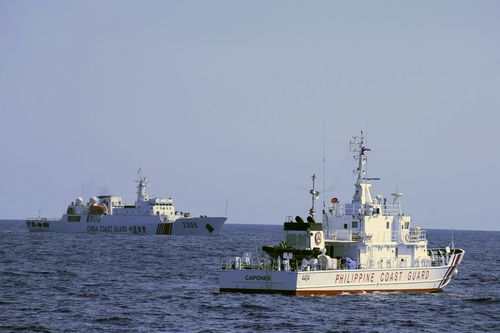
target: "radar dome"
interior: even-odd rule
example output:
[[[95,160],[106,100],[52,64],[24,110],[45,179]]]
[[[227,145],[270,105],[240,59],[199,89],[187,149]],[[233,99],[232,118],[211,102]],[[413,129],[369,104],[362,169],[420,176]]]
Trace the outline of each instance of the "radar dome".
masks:
[[[94,205],[97,204],[98,200],[98,198],[96,197],[91,197],[89,200],[90,205]]]
[[[81,197],[77,197],[75,201],[76,205],[82,205],[84,201],[85,200]]]

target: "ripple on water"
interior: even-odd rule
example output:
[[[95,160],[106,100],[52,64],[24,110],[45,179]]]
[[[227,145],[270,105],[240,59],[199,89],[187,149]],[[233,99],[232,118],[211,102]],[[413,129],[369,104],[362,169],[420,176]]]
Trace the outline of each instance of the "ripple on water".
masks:
[[[500,303],[499,299],[496,298],[491,296],[487,296],[485,297],[477,297],[465,299],[465,301],[473,303],[484,304],[498,304]]]
[[[500,273],[499,265],[491,265],[497,257],[485,258],[484,248],[490,249],[490,253],[499,253],[500,233],[454,232],[455,244],[461,243],[467,252],[458,275],[442,293],[430,294],[387,293],[331,296],[301,297],[273,295],[218,293],[218,270],[221,258],[255,250],[255,244],[271,244],[281,240],[282,226],[227,225],[219,237],[206,238],[143,236],[52,234],[31,234],[24,229],[0,230],[0,283],[0,331],[62,332],[143,331],[243,332],[266,331],[292,332],[305,331],[332,332],[372,331],[377,332],[452,332],[458,330],[467,331],[500,332],[498,313],[500,293],[496,287]],[[427,236],[436,244],[448,244],[449,232],[428,230]]]

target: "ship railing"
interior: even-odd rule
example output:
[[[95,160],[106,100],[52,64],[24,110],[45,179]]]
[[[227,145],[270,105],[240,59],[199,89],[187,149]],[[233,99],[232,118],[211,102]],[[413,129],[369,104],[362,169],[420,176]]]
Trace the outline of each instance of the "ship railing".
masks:
[[[233,257],[221,260],[221,268],[223,271],[234,270],[245,270],[254,269],[272,271],[304,271],[327,270],[326,266],[324,267],[315,259],[306,262],[298,260],[289,259],[289,260],[281,259],[262,258],[254,257],[250,258]],[[334,268],[328,268],[328,270],[337,269],[341,267],[336,265]]]
[[[362,205],[360,204],[354,204],[350,203],[344,204],[337,204],[339,203],[331,205],[329,212],[337,216],[350,215],[358,215],[362,214]]]
[[[355,216],[356,215],[370,216],[374,215],[395,216],[402,214],[401,205],[365,204],[354,203],[338,204],[339,203],[330,205],[329,212],[332,214],[338,216],[351,215]]]
[[[419,258],[412,261],[404,259],[391,258],[387,258],[377,261],[370,259],[367,263],[358,265],[357,261],[353,261],[354,266],[350,267],[343,258],[337,258],[333,267],[329,268],[323,267],[320,262],[311,262],[314,260],[304,263],[303,261],[291,260],[287,261],[282,259],[278,260],[269,258],[263,259],[255,257],[248,262],[241,262],[241,257],[234,257],[221,260],[221,267],[223,271],[234,270],[247,270],[254,269],[272,271],[308,271],[331,270],[350,270],[358,268],[376,268],[380,269],[385,268],[428,267],[444,266],[448,265],[452,258],[451,253],[445,253],[443,248],[443,253],[429,252],[429,258]]]
[[[428,258],[421,258],[419,259],[415,259],[413,262],[412,268],[413,267],[428,267],[432,266],[432,260]]]
[[[427,252],[430,259],[431,266],[443,266],[448,265],[448,264],[451,260],[453,256],[453,250],[449,248],[441,248],[437,249],[428,249]]]
[[[426,240],[426,232],[424,229],[418,228],[410,228],[409,233],[409,240],[412,242],[414,242]]]
[[[362,232],[354,233],[353,240],[358,240],[355,238],[358,238],[366,243],[375,243],[392,241],[393,238],[392,231],[388,230],[386,231],[375,231],[368,233]]]
[[[337,230],[339,229],[324,229],[325,239],[329,240],[348,241],[362,241],[366,243],[393,242],[397,243],[400,242],[404,242],[408,243],[421,241],[422,240],[426,240],[426,234],[424,230],[414,230],[394,231],[390,230],[384,231],[376,231],[368,233],[364,232],[347,229]]]
[[[394,216],[401,215],[402,213],[401,206],[399,205],[381,205],[382,209],[382,214],[386,216]]]
[[[325,239],[336,239],[336,231],[332,229],[325,229],[324,231],[324,235]]]
[[[346,229],[345,230],[328,229],[324,230],[325,239],[329,240],[350,241],[356,241],[373,242],[376,237],[373,236],[377,233],[368,233]]]
[[[352,241],[353,239],[353,235],[357,233],[347,229],[345,230],[326,229],[328,230],[324,230],[325,238],[325,239],[336,240],[348,241]],[[358,238],[357,235],[354,238]]]
[[[430,260],[431,266],[435,267],[440,266],[445,266],[447,265],[449,261],[449,257],[437,257]]]
[[[422,229],[418,228],[410,228],[409,230],[397,231],[392,231],[391,234],[391,241],[393,242],[397,242],[412,243],[426,240],[426,231]]]
[[[237,270],[254,269],[273,270],[277,270],[277,265],[276,260],[272,260],[268,258],[250,257],[240,257],[236,257],[226,258],[221,261],[222,270]]]

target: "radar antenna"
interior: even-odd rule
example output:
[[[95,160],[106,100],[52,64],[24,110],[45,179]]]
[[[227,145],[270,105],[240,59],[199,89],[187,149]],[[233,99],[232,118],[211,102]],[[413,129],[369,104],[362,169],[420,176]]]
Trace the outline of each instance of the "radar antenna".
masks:
[[[403,193],[398,191],[396,187],[396,191],[390,194],[394,197],[393,200],[393,206],[397,206],[398,210],[399,210],[399,214],[402,214],[402,212],[400,198],[405,194]]]

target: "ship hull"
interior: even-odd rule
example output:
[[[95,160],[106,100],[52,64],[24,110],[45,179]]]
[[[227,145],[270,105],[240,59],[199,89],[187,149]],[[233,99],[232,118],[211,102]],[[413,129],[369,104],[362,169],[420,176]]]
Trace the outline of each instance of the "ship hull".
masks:
[[[227,217],[196,217],[180,218],[172,222],[163,222],[159,216],[130,216],[108,215],[101,216],[83,215],[76,217],[69,217],[65,214],[60,220],[40,218],[34,219],[27,219],[26,224],[29,231],[34,232],[52,232],[75,233],[84,233],[97,234],[101,233],[124,234],[138,234],[179,235],[210,236],[217,235],[225,222]]]
[[[399,268],[375,269],[358,269],[303,271],[285,271],[254,269],[231,269],[221,271],[219,275],[220,292],[267,293],[276,293],[296,295],[331,295],[382,292],[438,292],[447,285],[455,274],[464,254],[463,250],[455,249],[455,253],[451,255],[447,264],[442,266]]]

